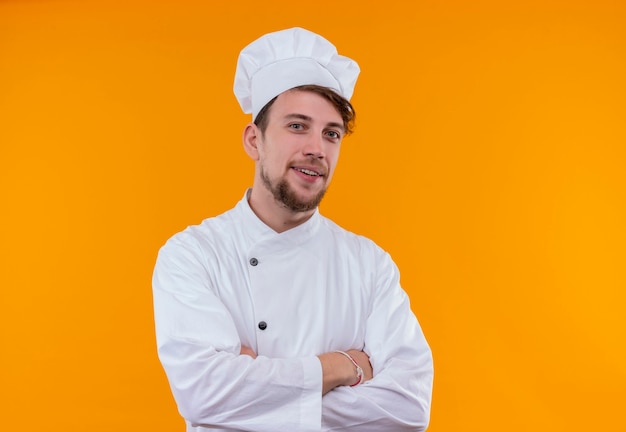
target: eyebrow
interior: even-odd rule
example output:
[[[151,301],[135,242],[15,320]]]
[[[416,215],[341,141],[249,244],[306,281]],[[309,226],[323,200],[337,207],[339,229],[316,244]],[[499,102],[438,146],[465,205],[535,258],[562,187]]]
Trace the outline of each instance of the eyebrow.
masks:
[[[284,118],[288,120],[289,119],[297,119],[311,122],[313,119],[312,117],[302,114],[297,113],[293,113],[291,114],[287,114]],[[346,132],[343,124],[334,122],[326,123],[326,127],[330,127],[337,128],[341,129],[342,132]]]

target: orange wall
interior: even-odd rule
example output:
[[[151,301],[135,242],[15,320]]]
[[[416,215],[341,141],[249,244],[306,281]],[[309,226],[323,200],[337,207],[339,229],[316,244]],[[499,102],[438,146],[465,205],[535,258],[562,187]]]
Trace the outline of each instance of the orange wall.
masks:
[[[183,427],[155,354],[150,277],[158,248],[173,232],[232,207],[252,180],[252,165],[241,150],[240,134],[248,118],[240,112],[231,89],[238,50],[263,33],[297,25],[322,33],[361,65],[363,71],[353,100],[358,112],[357,132],[344,143],[340,166],[322,211],[349,229],[370,236],[393,255],[434,352],[436,372],[431,432],[626,431],[623,409],[626,396],[626,3],[618,1],[386,1],[374,8],[359,0],[304,3],[281,1],[4,1],[0,1],[0,406],[0,430],[12,431],[41,427],[50,431],[182,431]]]

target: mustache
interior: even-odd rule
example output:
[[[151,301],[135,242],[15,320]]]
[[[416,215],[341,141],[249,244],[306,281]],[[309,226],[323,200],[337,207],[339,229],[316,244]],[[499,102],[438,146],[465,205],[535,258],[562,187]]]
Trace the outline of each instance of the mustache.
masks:
[[[289,164],[290,167],[302,167],[317,168],[325,172],[328,170],[328,166],[325,163],[321,162],[317,159],[305,159],[307,160],[295,161],[291,161]]]

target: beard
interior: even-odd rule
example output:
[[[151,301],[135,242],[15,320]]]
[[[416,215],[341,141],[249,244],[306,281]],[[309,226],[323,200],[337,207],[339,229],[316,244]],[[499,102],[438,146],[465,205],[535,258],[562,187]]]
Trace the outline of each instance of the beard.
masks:
[[[297,213],[302,212],[306,212],[317,208],[325,194],[327,188],[325,187],[315,196],[308,200],[304,200],[299,198],[284,178],[280,179],[277,183],[272,183],[264,169],[261,166],[260,176],[265,186],[272,194],[275,200],[293,212]]]

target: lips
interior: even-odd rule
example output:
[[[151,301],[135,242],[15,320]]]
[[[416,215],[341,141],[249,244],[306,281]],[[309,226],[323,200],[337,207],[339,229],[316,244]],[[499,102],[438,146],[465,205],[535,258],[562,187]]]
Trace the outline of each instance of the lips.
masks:
[[[292,166],[291,168],[299,172],[311,177],[324,177],[324,173],[323,169],[319,168],[320,167],[304,166]]]
[[[321,176],[321,174],[313,170],[308,169],[304,168],[294,168],[294,169],[307,175],[315,177],[320,176]]]

